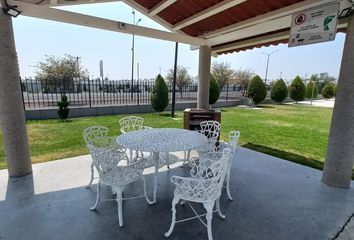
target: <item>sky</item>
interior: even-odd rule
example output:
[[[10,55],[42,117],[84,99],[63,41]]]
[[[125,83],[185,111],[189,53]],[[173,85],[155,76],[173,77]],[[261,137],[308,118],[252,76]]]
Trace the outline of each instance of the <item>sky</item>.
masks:
[[[16,47],[19,60],[21,77],[34,77],[36,70],[35,66],[40,61],[44,60],[46,55],[61,57],[67,54],[80,57],[83,65],[90,73],[90,77],[95,78],[99,77],[99,61],[103,59],[104,67],[104,76],[116,80],[131,78],[131,57],[132,35],[108,31],[22,16],[13,19]],[[212,57],[212,62],[227,62],[235,69],[250,69],[263,78],[265,77],[267,56],[261,53],[270,53],[279,50],[270,57],[268,73],[268,79],[276,79],[281,77],[290,82],[296,75],[309,78],[312,73],[328,72],[331,76],[338,77],[344,42],[345,34],[339,32],[334,41],[298,47],[288,48],[287,44],[283,44],[219,56],[216,58]],[[154,78],[161,71],[162,75],[166,75],[168,69],[173,68],[175,43],[143,37],[135,36],[135,79],[137,75],[136,63],[139,63],[139,79]],[[92,4],[64,7],[60,9],[131,23],[133,22],[132,8],[121,2],[115,3]],[[178,59],[178,64],[187,68],[190,75],[198,76],[198,50],[190,51],[190,46],[185,44],[179,44]],[[139,25],[162,30],[167,30],[142,14],[136,11],[136,20],[141,18]]]

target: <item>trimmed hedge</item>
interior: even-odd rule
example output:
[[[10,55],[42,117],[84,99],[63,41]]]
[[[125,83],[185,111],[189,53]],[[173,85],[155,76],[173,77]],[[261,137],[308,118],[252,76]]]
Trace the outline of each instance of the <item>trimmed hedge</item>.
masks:
[[[289,88],[289,94],[290,98],[296,101],[303,101],[305,98],[306,93],[306,89],[304,84],[302,80],[299,76],[296,76],[294,80],[292,82]]]
[[[248,97],[253,99],[253,101],[256,105],[264,100],[267,94],[266,88],[264,84],[262,79],[257,75],[253,77],[249,83],[247,91],[248,93]]]
[[[66,120],[68,117],[70,109],[68,107],[70,103],[69,104],[68,99],[66,95],[62,95],[64,96],[61,96],[61,102],[60,100],[57,104],[59,108],[58,112],[57,110],[58,116],[59,116],[61,120]]]
[[[209,98],[209,104],[211,105],[215,103],[216,103],[219,98],[221,90],[219,84],[215,78],[211,73],[210,75],[210,81]]]
[[[271,90],[271,99],[277,103],[281,103],[288,95],[288,91],[287,87],[285,83],[282,79],[278,79],[274,84]]]
[[[334,84],[330,82],[328,83],[324,86],[324,87],[322,91],[322,96],[327,99],[329,99],[335,96],[335,84]]]
[[[162,112],[168,105],[169,103],[168,92],[168,88],[165,81],[161,75],[159,74],[156,79],[155,82],[152,92],[151,97],[151,104],[154,110],[158,112]]]
[[[314,83],[316,82],[311,81],[307,84],[306,89],[306,98],[317,98],[318,94],[318,88],[316,84]]]

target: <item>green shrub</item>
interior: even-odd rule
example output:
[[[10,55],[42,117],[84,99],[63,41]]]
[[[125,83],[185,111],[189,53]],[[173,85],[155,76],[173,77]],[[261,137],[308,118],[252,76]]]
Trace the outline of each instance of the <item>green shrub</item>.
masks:
[[[219,84],[215,78],[211,73],[210,75],[210,81],[209,98],[209,104],[211,105],[215,103],[216,103],[219,98],[221,90]]]
[[[69,113],[69,109],[68,107],[70,103],[69,104],[68,99],[66,95],[64,95],[61,97],[61,101],[60,101],[57,103],[59,108],[58,112],[57,110],[58,116],[59,116],[61,120],[66,120],[68,117]]]
[[[277,103],[281,103],[287,96],[288,95],[288,91],[287,87],[285,83],[282,79],[278,79],[274,84],[271,90],[271,99]]]
[[[299,76],[296,76],[294,80],[292,82],[289,88],[289,94],[290,98],[296,101],[302,101],[305,99],[306,91],[305,86],[302,80]]]
[[[256,105],[261,102],[265,99],[267,93],[266,88],[261,78],[257,75],[253,77],[249,83],[247,91],[248,95],[248,97],[253,99],[253,101]]]
[[[306,89],[306,98],[317,98],[318,94],[318,88],[316,84],[314,83],[316,82],[311,81],[307,84]]]
[[[158,112],[162,112],[168,105],[169,103],[168,92],[168,88],[165,81],[161,75],[159,74],[156,79],[155,82],[152,92],[151,97],[151,104],[154,110]]]
[[[329,99],[333,97],[334,95],[335,97],[335,84],[334,84],[330,82],[328,83],[327,83],[324,87],[322,91],[322,96],[327,99]]]

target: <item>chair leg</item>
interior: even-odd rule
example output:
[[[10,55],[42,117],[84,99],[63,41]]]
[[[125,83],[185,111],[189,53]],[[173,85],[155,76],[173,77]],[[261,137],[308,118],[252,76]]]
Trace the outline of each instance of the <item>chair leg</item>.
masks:
[[[116,189],[115,187],[115,191],[117,195],[117,196],[116,200],[118,205],[118,222],[120,227],[124,226],[123,225],[123,209],[122,211],[123,197],[122,199],[123,188],[121,187],[117,187]]]
[[[229,200],[233,201],[233,199],[231,195],[230,188],[230,169],[229,169],[226,174],[226,189],[227,195],[229,199]]]
[[[129,151],[130,153],[130,157],[128,163],[129,164],[133,162],[133,150],[130,149]]]
[[[94,177],[94,163],[92,162],[90,167],[91,175],[91,176],[88,186],[85,187],[87,188],[91,188]]]
[[[147,194],[146,183],[145,178],[146,177],[142,176],[143,185],[144,191],[144,195],[146,199],[146,200],[150,206],[151,205],[155,203],[149,199]]]
[[[100,181],[98,181],[97,186],[97,194],[96,201],[93,207],[90,208],[91,212],[92,211],[96,210],[96,208],[100,200]]]
[[[220,199],[219,197],[216,201],[216,206],[218,214],[222,219],[225,219],[226,216],[223,214],[222,213],[220,207]]]
[[[158,183],[157,185],[157,178],[159,166],[159,159],[160,155],[159,152],[155,152],[154,151],[153,156],[155,163],[154,181],[153,200],[153,203],[156,203],[157,187]]]
[[[173,201],[172,202],[172,219],[170,227],[168,231],[169,232],[164,233],[165,237],[169,237],[171,235],[175,225],[176,219],[176,204],[178,204],[179,200],[179,198],[174,197]]]
[[[208,240],[213,240],[212,233],[211,222],[212,224],[212,217],[214,202],[205,202],[207,203],[203,203],[203,205],[207,212],[206,218],[207,222],[207,228],[208,236]]]
[[[167,168],[170,169],[169,155],[168,151],[166,154],[167,154],[166,157]]]

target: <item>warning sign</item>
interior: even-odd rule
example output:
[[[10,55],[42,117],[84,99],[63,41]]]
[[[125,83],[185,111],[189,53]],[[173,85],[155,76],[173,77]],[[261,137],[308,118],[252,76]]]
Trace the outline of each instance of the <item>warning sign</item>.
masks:
[[[334,40],[337,28],[337,22],[339,7],[339,3],[333,4],[312,9],[297,13],[292,16],[292,20],[290,33],[290,37],[288,46],[291,47],[296,46],[316,43]]]

